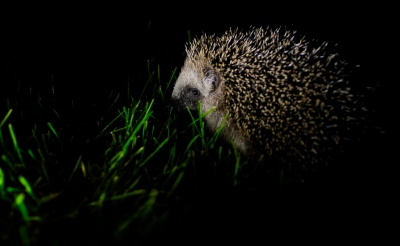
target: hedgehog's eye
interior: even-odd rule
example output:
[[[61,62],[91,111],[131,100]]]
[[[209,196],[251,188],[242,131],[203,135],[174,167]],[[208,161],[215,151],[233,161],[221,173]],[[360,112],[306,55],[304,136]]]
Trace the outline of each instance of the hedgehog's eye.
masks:
[[[199,90],[195,89],[193,89],[189,92],[194,96],[198,96],[200,94]]]

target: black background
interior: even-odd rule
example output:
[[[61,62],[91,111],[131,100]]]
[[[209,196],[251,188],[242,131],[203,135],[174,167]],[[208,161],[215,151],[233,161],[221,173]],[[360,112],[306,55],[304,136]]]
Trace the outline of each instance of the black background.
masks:
[[[110,90],[125,90],[127,77],[140,82],[136,88],[133,82],[132,95],[140,93],[147,74],[147,60],[155,67],[159,65],[166,73],[182,66],[185,55],[184,46],[188,39],[188,29],[192,38],[203,33],[212,34],[220,34],[230,28],[245,29],[250,26],[286,27],[297,30],[308,37],[336,44],[345,58],[355,64],[360,64],[366,78],[379,84],[378,95],[375,99],[388,133],[385,145],[380,146],[379,155],[372,160],[374,164],[365,163],[367,170],[353,170],[348,174],[343,174],[344,181],[327,190],[318,187],[321,183],[327,187],[329,181],[317,180],[311,184],[308,195],[312,196],[319,192],[329,192],[324,198],[313,205],[324,207],[328,202],[333,213],[324,213],[325,218],[316,219],[315,223],[322,223],[326,219],[338,222],[339,218],[347,219],[349,214],[353,214],[354,223],[358,225],[364,221],[376,220],[384,223],[386,217],[391,217],[397,180],[395,173],[397,164],[398,134],[395,119],[397,112],[397,84],[398,44],[396,20],[392,14],[393,6],[383,5],[372,5],[340,4],[336,2],[321,5],[287,2],[271,5],[267,2],[262,6],[255,5],[228,7],[220,10],[206,4],[192,3],[180,4],[171,9],[164,9],[158,20],[148,21],[143,19],[152,17],[156,10],[148,13],[138,6],[59,6],[43,6],[43,9],[16,8],[5,16],[2,39],[6,41],[2,46],[4,64],[12,64],[13,73],[35,79],[23,80],[31,86],[35,86],[42,78],[43,74],[52,74],[54,78],[54,87],[58,96],[57,103],[61,111],[65,108],[63,115],[92,117],[96,121],[102,114],[92,109],[109,95]],[[244,203],[240,208],[249,209],[250,215],[258,216],[261,204],[251,213],[252,206]],[[305,199],[299,199],[299,193],[287,200],[294,203],[303,203]],[[80,108],[71,110],[70,103],[72,97]],[[10,91],[3,89],[0,94],[3,99],[10,95]],[[171,74],[162,74],[162,80],[166,82]],[[291,214],[300,214],[304,211],[292,210]],[[350,230],[352,225],[345,225],[346,230]],[[249,223],[254,222],[255,218],[250,218]],[[39,88],[39,90],[49,90],[49,88]],[[89,111],[94,115],[86,115]],[[226,217],[232,219],[227,212]],[[308,202],[304,207],[312,203]]]

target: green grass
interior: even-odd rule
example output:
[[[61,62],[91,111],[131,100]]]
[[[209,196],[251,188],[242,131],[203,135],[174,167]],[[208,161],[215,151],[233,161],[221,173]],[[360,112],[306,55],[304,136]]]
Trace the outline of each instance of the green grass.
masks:
[[[45,106],[41,102],[41,97],[51,98],[55,95],[46,95],[32,87],[26,89],[29,99],[20,102],[8,100],[7,112],[0,123],[0,142],[1,154],[0,175],[0,192],[2,205],[1,220],[2,229],[0,236],[1,241],[7,244],[31,245],[49,243],[53,245],[70,244],[81,238],[85,241],[98,242],[104,241],[144,243],[154,240],[150,235],[167,231],[166,224],[174,220],[174,211],[181,206],[191,206],[191,198],[208,191],[211,183],[219,191],[232,189],[252,173],[254,168],[246,173],[241,169],[249,164],[241,159],[234,146],[223,143],[219,138],[220,130],[213,134],[207,133],[203,119],[206,114],[187,111],[188,121],[178,121],[170,109],[166,115],[159,110],[155,113],[155,105],[165,105],[168,101],[169,95],[176,77],[176,69],[170,72],[168,79],[164,82],[160,79],[161,67],[157,64],[155,71],[147,61],[148,77],[138,98],[132,97],[128,86],[126,95],[110,93],[104,115],[108,122],[97,122],[97,128],[86,136],[92,140],[92,145],[85,143],[86,139],[75,134],[61,110]],[[40,117],[28,120],[23,124],[17,124],[29,115],[46,115],[50,114],[51,121],[47,121]],[[130,99],[129,106],[117,107],[118,101],[125,97]],[[50,81],[44,81],[44,87]],[[51,83],[55,82],[51,76]]]

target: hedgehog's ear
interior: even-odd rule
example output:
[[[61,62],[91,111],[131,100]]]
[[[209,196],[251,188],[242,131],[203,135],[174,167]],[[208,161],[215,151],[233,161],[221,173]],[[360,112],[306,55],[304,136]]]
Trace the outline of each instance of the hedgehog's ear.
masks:
[[[220,84],[220,79],[216,71],[212,69],[209,69],[205,71],[204,85],[205,83],[206,87],[210,89],[210,91],[213,91],[217,89]]]

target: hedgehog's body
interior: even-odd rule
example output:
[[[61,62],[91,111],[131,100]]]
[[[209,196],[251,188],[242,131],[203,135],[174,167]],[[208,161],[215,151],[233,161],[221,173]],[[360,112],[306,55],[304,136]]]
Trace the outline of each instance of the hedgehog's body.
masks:
[[[294,161],[312,163],[327,159],[331,150],[337,151],[343,140],[351,136],[358,127],[354,127],[362,122],[360,118],[364,109],[359,96],[349,87],[347,64],[336,54],[326,54],[327,42],[313,48],[308,41],[301,37],[296,37],[294,32],[266,29],[254,29],[245,33],[230,30],[220,37],[205,35],[194,41],[187,49],[187,57],[172,94],[172,98],[181,106],[196,110],[199,100],[202,104],[203,114],[215,106],[214,111],[205,117],[208,127],[214,131],[218,129],[225,115],[229,115],[222,134],[227,141],[234,141],[238,149],[245,155],[264,154],[285,161]]]

